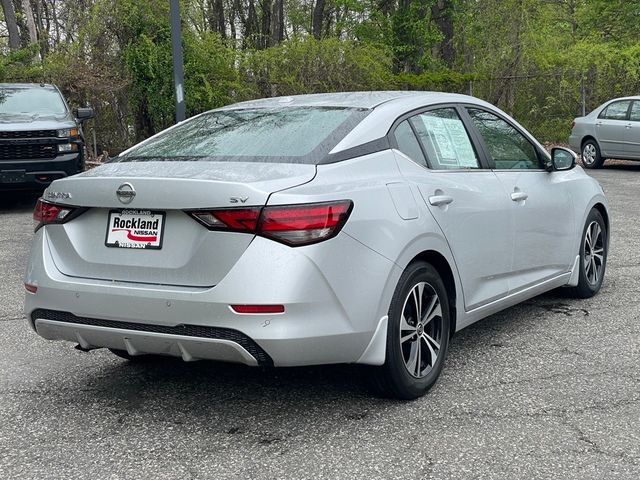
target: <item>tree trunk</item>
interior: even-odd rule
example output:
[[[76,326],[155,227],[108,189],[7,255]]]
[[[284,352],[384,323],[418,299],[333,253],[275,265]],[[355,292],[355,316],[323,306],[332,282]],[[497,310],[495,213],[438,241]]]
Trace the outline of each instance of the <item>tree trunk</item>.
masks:
[[[270,46],[271,42],[271,36],[270,34],[271,22],[272,0],[262,0],[262,24],[260,44],[262,48],[266,48]]]
[[[275,0],[273,7],[271,19],[271,45],[276,45],[284,40],[284,15],[283,0]]]
[[[437,0],[431,8],[432,18],[435,22],[443,36],[443,40],[439,44],[435,46],[432,52],[436,57],[442,59],[447,66],[451,68],[455,60],[455,50],[453,40],[454,33],[453,12],[453,5],[451,0]]]
[[[222,38],[226,38],[226,26],[224,14],[224,9],[223,0],[209,0],[207,3],[207,22],[211,31],[216,32],[220,34]]]
[[[244,24],[244,38],[245,48],[259,48],[261,43],[259,38],[260,28],[256,10],[254,0],[249,0],[247,12],[246,21]]]
[[[11,0],[1,0],[5,21],[7,27],[9,38],[9,46],[11,50],[15,50],[20,48],[20,36],[17,21],[13,4]]]
[[[25,16],[26,23],[29,36],[30,43],[37,43],[38,40],[37,35],[37,31],[33,13],[29,0],[22,0],[21,5],[22,7],[22,11]]]
[[[315,38],[319,40],[322,36],[322,31],[324,16],[324,12],[326,1],[324,0],[317,0],[313,11],[312,26],[312,33]]]

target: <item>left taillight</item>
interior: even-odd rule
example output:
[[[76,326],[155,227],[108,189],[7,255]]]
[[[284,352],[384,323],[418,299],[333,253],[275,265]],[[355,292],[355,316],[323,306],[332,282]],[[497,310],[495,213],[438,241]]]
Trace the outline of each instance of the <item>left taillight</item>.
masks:
[[[249,233],[253,233],[292,246],[301,246],[320,242],[331,238],[338,234],[348,218],[353,206],[352,200],[340,200],[339,201],[305,204],[285,205],[224,209],[217,209],[187,212],[193,217],[209,229]]]
[[[39,198],[34,209],[33,217],[36,231],[43,226],[49,224],[60,224],[65,222],[72,218],[72,214],[78,210],[74,207],[71,207],[52,203],[45,201]]]

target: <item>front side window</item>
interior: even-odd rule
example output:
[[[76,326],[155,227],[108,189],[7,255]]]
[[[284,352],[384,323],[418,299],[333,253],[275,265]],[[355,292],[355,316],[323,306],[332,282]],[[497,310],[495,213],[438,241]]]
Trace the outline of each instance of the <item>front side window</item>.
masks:
[[[615,102],[606,107],[601,114],[599,118],[614,120],[627,120],[627,114],[631,101],[618,101],[620,102]]]
[[[286,107],[282,108],[256,108],[212,111],[193,118],[146,141],[112,160],[118,162],[141,161],[218,161],[304,163],[316,164],[370,112],[365,109],[326,107]]]
[[[535,148],[529,140],[514,127],[498,116],[484,110],[468,108],[469,115],[483,138],[496,169],[538,169],[542,168]]]
[[[61,96],[56,89],[49,87],[0,87],[0,114],[7,117],[12,116],[29,116],[33,117],[46,116],[59,116],[66,115],[67,109]]]
[[[408,121],[406,120],[397,126],[394,135],[400,151],[415,162],[425,167],[427,166],[427,164],[419,143]]]
[[[628,118],[632,121],[640,121],[640,101],[634,101],[630,111],[630,118]]]
[[[458,114],[454,108],[444,108],[425,112],[414,116],[411,120],[425,149],[431,167],[435,169],[478,169],[480,165],[472,144],[464,125]]]

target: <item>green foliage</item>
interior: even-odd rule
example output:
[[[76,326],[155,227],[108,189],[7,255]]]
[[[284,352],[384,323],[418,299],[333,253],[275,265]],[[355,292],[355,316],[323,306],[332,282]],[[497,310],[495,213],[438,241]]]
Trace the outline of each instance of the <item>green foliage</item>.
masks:
[[[6,82],[10,81],[17,82],[38,82],[42,81],[44,76],[42,65],[37,63],[35,59],[39,48],[35,44],[12,52],[5,56],[0,56],[0,82]]]
[[[545,141],[565,141],[573,118],[581,114],[583,99],[587,112],[609,98],[640,93],[640,0],[326,0],[322,16],[320,41],[310,35],[316,1],[284,0],[284,42],[257,51],[250,46],[265,43],[246,41],[245,31],[253,38],[269,38],[270,18],[278,1],[253,0],[181,0],[186,105],[188,116],[233,102],[258,97],[336,91],[394,89],[451,91],[470,93],[500,106]],[[92,105],[98,114],[88,125],[96,131],[100,149],[119,150],[174,123],[174,92],[168,0],[83,0],[81,8],[68,0],[44,0],[49,5],[57,4],[58,19],[46,18],[50,30],[39,35],[47,41],[10,51],[0,38],[0,81],[45,81],[58,84],[73,106]],[[227,31],[224,39],[218,32],[219,12],[214,8],[222,8]],[[445,59],[443,45],[454,46]],[[38,13],[51,16],[51,8]]]
[[[373,90],[387,88],[392,81],[391,60],[388,52],[373,46],[361,45],[333,38],[318,41],[311,37],[293,39],[278,46],[263,50],[247,51],[243,55],[240,67],[242,81],[255,96],[291,95],[295,94],[340,91]]]

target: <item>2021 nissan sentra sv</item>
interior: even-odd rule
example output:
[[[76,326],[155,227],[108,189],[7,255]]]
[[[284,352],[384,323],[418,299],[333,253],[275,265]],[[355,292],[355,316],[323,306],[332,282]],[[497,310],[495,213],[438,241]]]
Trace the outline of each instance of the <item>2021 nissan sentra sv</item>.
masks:
[[[599,184],[576,166],[574,152],[555,148],[551,156],[517,123],[492,105],[468,96],[441,93],[373,92],[311,95],[251,101],[204,113],[157,134],[98,168],[51,184],[33,213],[38,223],[26,277],[26,314],[32,327],[44,338],[77,342],[83,350],[106,347],[124,358],[153,354],[277,366],[347,363],[366,364],[380,392],[405,399],[424,395],[440,374],[451,334],[486,316],[553,288],[565,286],[567,294],[587,298],[600,290],[605,270],[610,228],[607,201]]]

